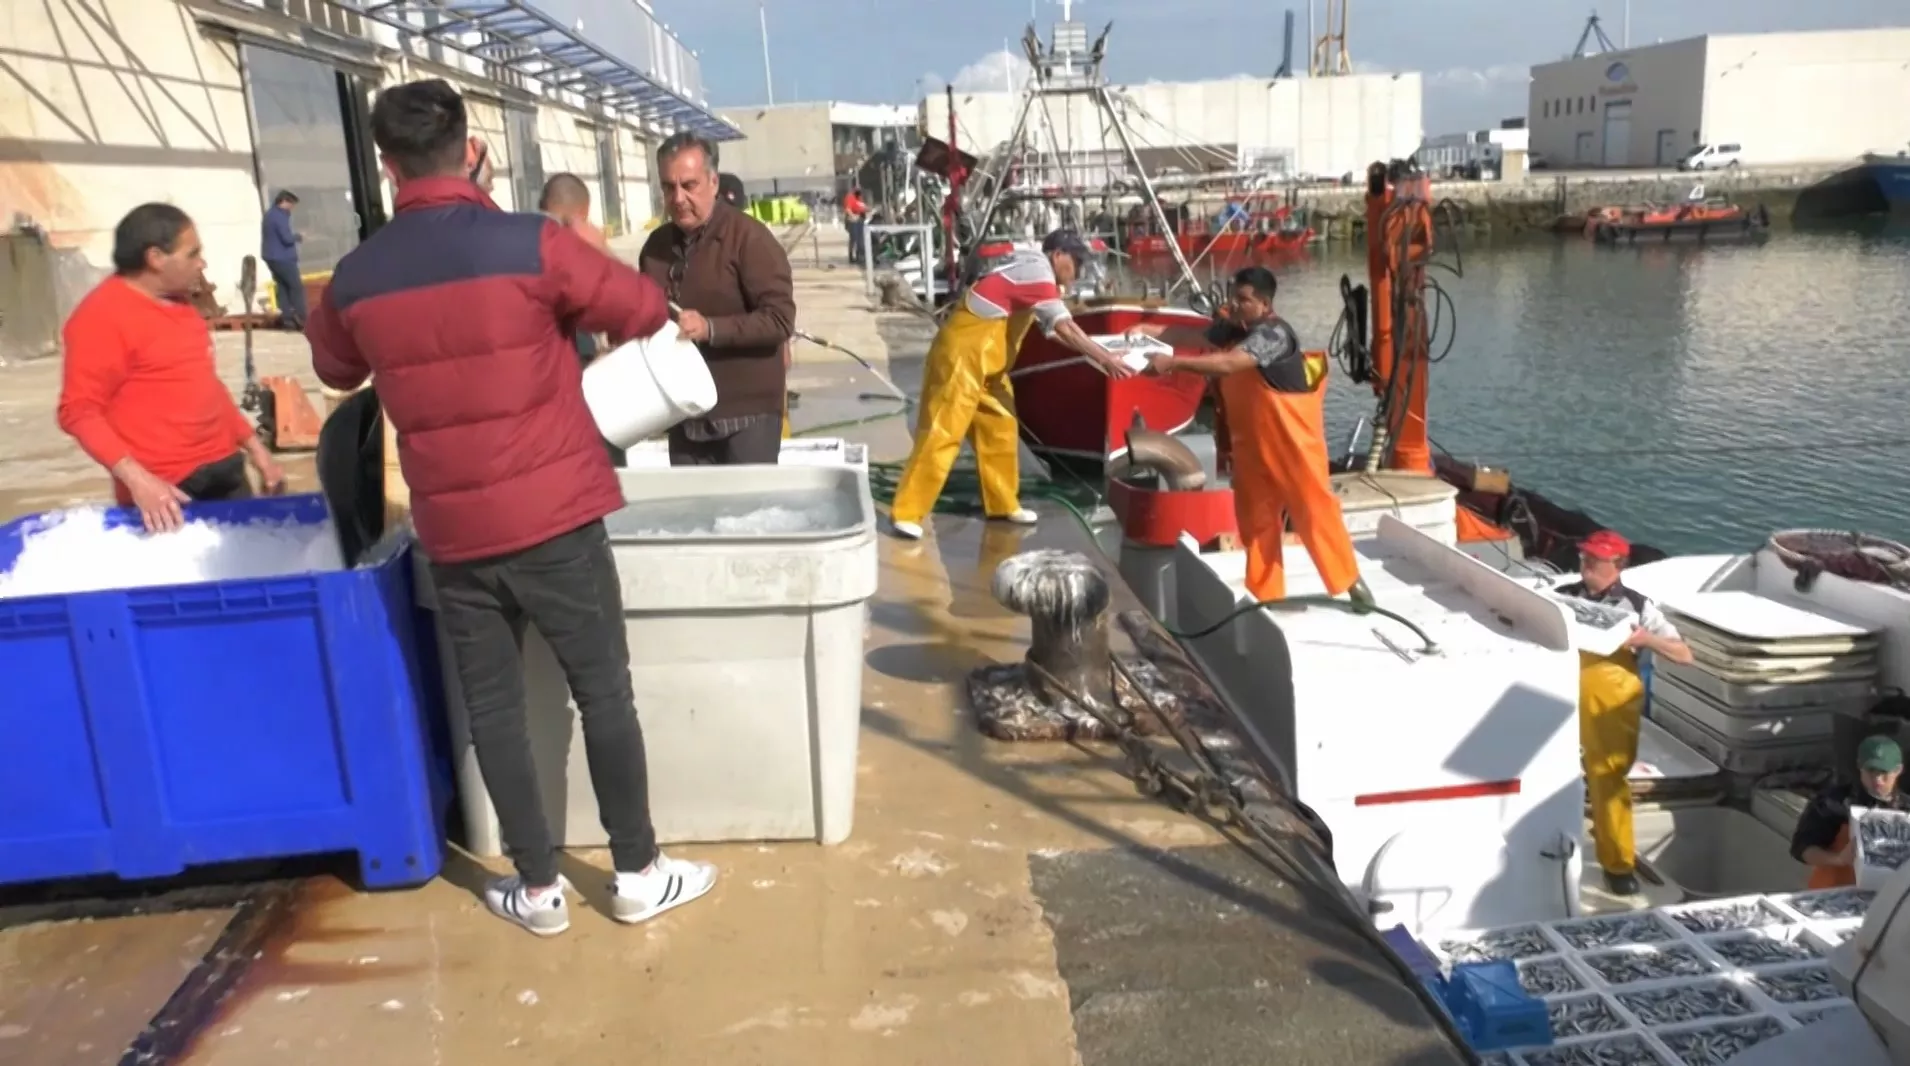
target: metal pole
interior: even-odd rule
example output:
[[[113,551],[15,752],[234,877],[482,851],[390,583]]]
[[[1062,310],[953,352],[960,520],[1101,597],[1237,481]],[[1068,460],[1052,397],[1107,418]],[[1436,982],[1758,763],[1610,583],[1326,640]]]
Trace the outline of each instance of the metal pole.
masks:
[[[1199,287],[1198,280],[1180,248],[1176,233],[1166,216],[1152,182],[1132,143],[1125,125],[1116,109],[1111,96],[1105,86],[1098,86],[1092,91],[1094,97],[1105,111],[1121,143],[1124,154],[1134,169],[1165,240],[1166,245],[1182,274],[1182,280],[1195,292]],[[1176,286],[1170,286],[1168,292],[1170,296]]]
[[[766,9],[766,2],[759,2],[759,19],[763,56],[767,104],[773,106],[775,101],[771,68],[769,39],[767,30]]]
[[[1623,22],[1622,26],[1621,47],[1628,49],[1630,45],[1631,15],[1631,5],[1630,0],[1625,0],[1623,11]]]
[[[1307,17],[1307,53],[1308,77],[1313,77],[1316,73],[1316,60],[1318,45],[1315,35],[1314,8],[1314,0],[1308,0]]]

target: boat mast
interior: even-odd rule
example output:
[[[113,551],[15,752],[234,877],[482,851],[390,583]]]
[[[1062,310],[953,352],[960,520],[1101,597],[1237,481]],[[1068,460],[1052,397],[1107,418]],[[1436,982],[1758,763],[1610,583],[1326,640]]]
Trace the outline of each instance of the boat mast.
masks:
[[[1112,23],[1089,45],[1085,26],[1072,20],[1073,0],[1061,0],[1062,20],[1054,25],[1051,42],[1044,47],[1032,23],[1025,30],[1021,44],[1034,72],[1023,92],[1012,131],[1001,155],[979,224],[973,231],[977,242],[985,239],[1002,201],[1013,161],[1027,148],[1028,127],[1035,108],[1041,106],[1045,115],[1049,99],[1087,98],[1118,137],[1125,166],[1134,174],[1160,233],[1171,236],[1173,230],[1152,181],[1140,159],[1129,131],[1102,73]],[[1181,277],[1168,291],[1169,296],[1183,283],[1196,292],[1200,285],[1176,240],[1166,241]],[[1049,133],[1063,178],[1071,191],[1074,185],[1067,162],[1061,158],[1060,136],[1049,123]],[[1066,132],[1070,160],[1077,155],[1073,128]],[[1078,199],[1085,220],[1085,192]]]

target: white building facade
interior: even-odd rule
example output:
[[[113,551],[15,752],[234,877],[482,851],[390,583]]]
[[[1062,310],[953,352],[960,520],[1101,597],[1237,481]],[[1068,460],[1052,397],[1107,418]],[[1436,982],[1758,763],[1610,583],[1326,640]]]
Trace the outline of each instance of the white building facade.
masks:
[[[1418,73],[1272,79],[1253,77],[1209,81],[1109,86],[1136,149],[1182,149],[1226,145],[1242,156],[1261,159],[1284,158],[1289,174],[1330,177],[1361,173],[1372,162],[1408,157],[1422,140],[1422,82]],[[1060,152],[1099,156],[1120,151],[1119,138],[1107,126],[1101,111],[1085,96],[1059,96],[1037,105],[1029,140],[1043,152],[1051,151],[1045,120],[1049,115]],[[1010,138],[1020,109],[1021,93],[1004,91],[954,93],[955,129],[960,149],[982,156]],[[948,94],[936,91],[922,101],[921,118],[925,134],[946,140],[949,129]],[[1215,169],[1201,153],[1191,152],[1185,170]]]
[[[1741,144],[1743,163],[1756,165],[1835,161],[1871,152],[1897,152],[1910,144],[1910,27],[1861,30],[1706,36],[1543,64],[1532,68],[1528,118],[1531,149],[1557,167],[1670,167],[1699,144]]]
[[[836,195],[846,191],[853,175],[875,155],[893,144],[911,150],[917,143],[918,110],[905,106],[819,101],[719,109],[718,115],[741,132],[743,139],[722,149],[722,169],[740,178],[751,196],[803,194]]]
[[[12,77],[0,78],[0,228],[80,273],[108,270],[113,229],[127,211],[145,201],[172,202],[193,217],[204,245],[215,301],[235,312],[242,260],[260,252],[261,215],[278,189],[297,194],[303,270],[321,275],[389,215],[391,196],[370,143],[369,106],[378,90],[407,80],[442,77],[465,95],[473,134],[485,139],[496,174],[493,196],[504,209],[531,210],[547,174],[574,172],[590,187],[596,220],[613,232],[638,229],[654,216],[650,157],[658,137],[689,128],[721,141],[741,135],[705,103],[697,59],[643,4],[616,0],[406,0],[88,0],[83,4],[0,4],[0,24]],[[32,312],[47,284],[0,271],[0,354],[46,355],[58,319]],[[62,303],[90,281],[61,281]],[[11,336],[27,320],[37,323],[32,337]]]

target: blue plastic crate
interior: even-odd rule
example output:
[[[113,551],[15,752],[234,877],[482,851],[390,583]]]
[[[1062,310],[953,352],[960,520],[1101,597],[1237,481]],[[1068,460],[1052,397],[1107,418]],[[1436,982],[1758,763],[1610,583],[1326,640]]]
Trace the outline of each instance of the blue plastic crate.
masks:
[[[443,717],[432,628],[418,625],[409,546],[401,545],[376,562],[349,571],[0,600],[0,839],[0,884],[108,874],[131,880],[175,875],[193,865],[355,851],[367,887],[418,885],[436,876],[442,862],[448,778],[433,760],[433,721]],[[263,520],[321,523],[328,516],[321,496],[191,504],[186,515],[229,524]],[[45,520],[36,515],[0,528],[0,573],[12,567],[25,537]],[[109,524],[137,524],[137,512],[114,511]]]
[[[1526,992],[1520,982],[1515,964],[1509,961],[1454,965],[1449,983],[1449,1007],[1475,1050],[1489,1051],[1512,1047],[1548,1046],[1552,1041],[1548,1011],[1543,1001]]]

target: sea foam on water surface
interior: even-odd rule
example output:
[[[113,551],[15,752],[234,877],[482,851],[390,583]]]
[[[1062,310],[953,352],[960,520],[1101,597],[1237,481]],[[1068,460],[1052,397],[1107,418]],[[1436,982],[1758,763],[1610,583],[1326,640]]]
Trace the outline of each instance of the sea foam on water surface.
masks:
[[[18,557],[10,570],[0,574],[0,599],[272,577],[345,568],[332,523],[259,522],[226,525],[197,519],[170,533],[149,534],[137,526],[107,527],[105,509],[94,507],[61,512],[25,534]]]

